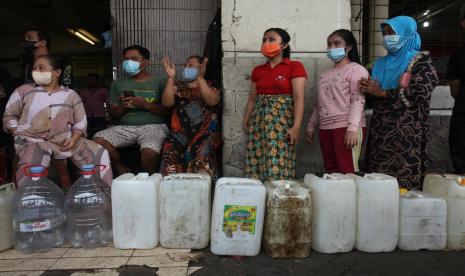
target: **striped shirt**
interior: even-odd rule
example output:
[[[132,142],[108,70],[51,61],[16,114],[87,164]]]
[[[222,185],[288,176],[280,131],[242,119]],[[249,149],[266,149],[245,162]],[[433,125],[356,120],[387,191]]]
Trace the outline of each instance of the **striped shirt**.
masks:
[[[72,131],[80,131],[84,137],[86,133],[87,122],[86,115],[82,101],[79,95],[73,90],[61,86],[58,91],[50,94],[41,86],[26,84],[19,87],[14,91],[9,100],[6,107],[3,119],[4,129],[9,132],[13,128],[17,128],[15,135],[19,135],[32,142],[40,142],[47,141],[52,143],[61,145],[64,141],[72,136]]]

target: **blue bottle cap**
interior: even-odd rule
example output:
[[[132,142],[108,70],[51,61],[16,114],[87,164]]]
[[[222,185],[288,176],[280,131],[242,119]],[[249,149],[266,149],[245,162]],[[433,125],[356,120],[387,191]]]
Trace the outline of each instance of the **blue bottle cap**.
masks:
[[[30,173],[36,174],[43,173],[44,171],[44,167],[38,166],[32,166],[34,167],[30,167]]]
[[[82,166],[82,170],[85,171],[89,171],[94,170],[95,166],[94,164],[86,164]]]

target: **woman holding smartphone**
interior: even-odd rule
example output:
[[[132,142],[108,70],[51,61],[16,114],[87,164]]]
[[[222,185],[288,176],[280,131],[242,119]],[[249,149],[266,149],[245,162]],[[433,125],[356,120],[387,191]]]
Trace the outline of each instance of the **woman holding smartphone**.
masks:
[[[389,54],[375,61],[371,78],[363,78],[359,83],[360,91],[378,98],[374,104],[373,113],[370,125],[366,157],[366,171],[371,172],[379,172],[397,177],[400,187],[410,189],[421,189],[423,176],[426,169],[426,163],[427,159],[426,150],[429,132],[428,123],[430,98],[434,88],[438,83],[438,78],[430,56],[428,52],[419,52],[421,44],[420,36],[417,32],[417,24],[413,18],[406,16],[399,16],[388,20],[381,25],[385,48]]]
[[[254,68],[251,78],[252,82],[251,89],[243,120],[243,129],[248,135],[248,141],[246,155],[245,173],[247,177],[255,178],[262,181],[295,178],[295,146],[299,135],[304,109],[304,88],[307,75],[304,67],[301,62],[290,60],[290,36],[286,31],[280,28],[272,28],[265,31],[262,41],[261,53],[267,58],[267,62]]]

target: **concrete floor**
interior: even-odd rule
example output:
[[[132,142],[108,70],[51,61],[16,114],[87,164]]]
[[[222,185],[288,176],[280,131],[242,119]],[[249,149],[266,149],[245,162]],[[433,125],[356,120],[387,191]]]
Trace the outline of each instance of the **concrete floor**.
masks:
[[[239,260],[228,257],[215,256],[207,249],[199,251],[177,250],[158,248],[151,250],[119,250],[112,247],[105,247],[89,250],[60,247],[46,253],[24,255],[12,250],[0,253],[0,275],[53,276],[69,275],[76,276],[90,275],[99,276],[111,276],[115,275],[128,276],[136,275],[141,276],[157,275],[180,276],[192,275],[196,276],[209,275],[267,275],[378,275],[439,275],[465,275],[465,252],[449,251],[426,251],[412,252],[396,251],[389,253],[377,253],[373,254],[354,251],[344,254],[320,254],[313,251],[310,257],[301,259],[271,259],[263,253],[255,257],[249,257]]]
[[[44,253],[22,254],[12,249],[4,252],[0,253],[0,276],[17,276],[21,275],[34,276],[42,275],[46,276],[55,275],[71,275],[75,276],[88,275],[108,276],[115,275],[160,275],[185,276],[195,271],[195,265],[188,269],[189,260],[194,260],[204,255],[203,253],[195,252],[183,249],[165,249],[160,247],[149,250],[121,250],[110,247],[102,247],[88,250],[84,249],[76,249],[65,246],[59,248],[55,248],[49,252]]]
[[[204,258],[200,259],[195,265],[203,268],[193,275],[195,276],[208,275],[265,275],[269,276],[274,275],[282,275],[286,276],[297,275],[317,275],[321,276],[328,275],[375,275],[379,276],[384,275],[389,276],[396,275],[416,275],[420,276],[432,275],[436,276],[449,275],[465,275],[465,252],[441,251],[426,251],[412,252],[396,251],[389,253],[366,253],[355,251],[345,254],[322,254],[314,252],[308,258],[300,259],[272,259],[262,253],[259,256],[242,260],[236,260],[229,258],[215,256],[208,252]]]

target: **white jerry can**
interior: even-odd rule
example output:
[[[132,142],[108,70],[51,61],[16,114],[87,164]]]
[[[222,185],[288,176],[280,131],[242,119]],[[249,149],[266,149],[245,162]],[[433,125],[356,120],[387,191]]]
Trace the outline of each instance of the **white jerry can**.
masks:
[[[447,240],[446,219],[447,221],[447,206],[446,202],[443,198],[437,197],[423,192],[413,191],[402,192],[400,198],[399,225],[399,240],[398,245],[399,249],[409,251],[417,251],[422,249],[433,250],[440,250],[445,248]]]
[[[244,178],[235,178],[223,177],[216,182],[212,214],[211,237],[211,250],[215,255],[255,256],[259,254],[260,250],[265,210],[266,188],[259,180]]]
[[[124,249],[148,249],[156,247],[159,241],[159,205],[158,192],[160,183],[162,179],[162,174],[154,174],[150,176],[148,173],[140,173],[136,176],[131,173],[126,173],[113,180],[111,192],[112,194],[112,208],[113,236],[115,248]]]
[[[435,174],[430,174],[425,176],[423,187],[423,191],[430,194],[444,198],[447,204],[447,242],[446,247],[453,250],[461,250],[465,249],[465,181],[465,177],[457,175],[448,174],[443,176]]]
[[[9,249],[13,246],[13,239],[12,218],[12,199],[15,192],[15,188],[13,183],[11,183],[0,186],[0,252]]]
[[[361,251],[373,253],[378,252],[390,252],[396,249],[398,241],[399,191],[398,183],[395,177],[379,173],[366,174],[362,177],[353,174],[349,175],[355,180],[357,194],[356,229],[356,237],[355,248]]]
[[[162,247],[169,248],[202,249],[208,246],[210,230],[211,208],[211,177],[206,174],[180,173],[165,176],[161,184],[159,193],[160,205],[160,243]]]
[[[266,207],[265,224],[263,238],[265,252],[271,257],[276,258],[302,258],[310,255],[311,247],[311,225],[312,214],[311,195],[309,189],[303,188],[301,182],[285,180],[278,180],[271,183],[275,185],[266,186],[272,191],[268,191],[268,197]]]
[[[306,174],[304,180],[304,185],[310,188],[313,206],[312,210],[313,214],[312,225],[312,248],[321,253],[333,253],[348,252],[352,250],[355,244],[356,228],[356,192],[354,180],[350,177],[342,174],[333,173],[335,174],[325,174],[322,178],[312,174]]]

